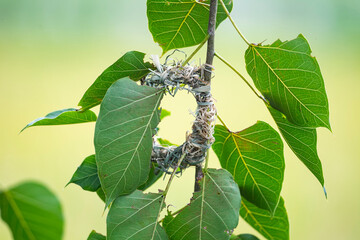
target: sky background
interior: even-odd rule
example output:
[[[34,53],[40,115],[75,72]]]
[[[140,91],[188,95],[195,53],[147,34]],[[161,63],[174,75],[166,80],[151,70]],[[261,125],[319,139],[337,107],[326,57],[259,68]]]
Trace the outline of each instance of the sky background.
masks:
[[[102,71],[114,62],[127,51],[135,50],[153,54],[161,55],[161,48],[157,46],[147,28],[146,0],[123,1],[67,0],[60,1],[48,0],[0,0],[0,172],[0,188],[5,188],[26,180],[43,181],[61,200],[66,219],[64,240],[85,239],[92,229],[105,233],[106,214],[103,214],[103,204],[95,194],[83,191],[76,185],[64,187],[85,157],[94,153],[93,141],[94,123],[78,125],[31,128],[21,134],[18,133],[27,123],[52,111],[76,106],[85,91]],[[235,0],[232,14],[238,26],[250,42],[268,44],[278,39],[291,40],[301,33],[307,38],[320,65],[329,99],[332,133],[325,129],[318,129],[318,150],[323,166],[328,197],[326,201],[320,185],[315,178],[286,146],[285,151],[286,164],[285,179],[282,192],[290,220],[290,234],[292,240],[309,239],[350,240],[357,239],[360,234],[360,173],[360,141],[359,110],[360,98],[358,92],[360,88],[360,1],[342,0],[265,0],[243,1]],[[232,131],[239,131],[252,125],[258,120],[266,121],[275,127],[274,123],[263,105],[239,78],[219,61],[215,60],[215,77],[212,83],[213,94],[217,101],[218,112]],[[190,130],[193,117],[190,113],[196,106],[192,97],[184,92],[175,97],[164,97],[163,107],[172,112],[172,116],[161,123],[160,135],[176,143],[184,142],[186,131]],[[250,80],[245,70],[244,57],[246,46],[227,19],[218,29],[216,39],[216,51],[229,61]],[[193,169],[188,169],[181,179],[176,179],[170,190],[167,202],[179,208],[189,202],[193,185]],[[11,233],[4,223],[0,221],[0,239],[11,240]],[[244,221],[240,220],[236,233],[256,233]],[[219,167],[217,157],[211,152],[210,167]],[[195,63],[204,62],[205,51],[201,51],[194,59]],[[166,185],[162,181],[149,190],[156,191]],[[186,48],[186,53],[191,53],[194,48]]]

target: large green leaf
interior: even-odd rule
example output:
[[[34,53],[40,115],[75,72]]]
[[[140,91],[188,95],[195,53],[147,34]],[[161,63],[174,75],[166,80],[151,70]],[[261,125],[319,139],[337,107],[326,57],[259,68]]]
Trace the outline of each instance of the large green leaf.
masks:
[[[228,240],[232,231],[238,224],[240,204],[241,199],[239,190],[230,173],[223,169],[218,170],[214,169],[208,169],[205,173],[203,178],[200,182],[201,190],[194,193],[193,198],[189,205],[185,208],[174,218],[164,222],[164,226],[170,239],[175,240],[196,240],[194,239],[203,240],[213,239],[222,240]]]
[[[93,230],[88,237],[87,240],[106,240],[106,237],[101,234],[100,234]]]
[[[284,200],[281,198],[278,206],[275,212],[274,216],[270,216],[267,211],[259,208],[249,202],[242,197],[242,202],[240,212],[240,216],[267,239],[272,240],[289,240],[289,223],[287,213],[284,204]]]
[[[101,187],[99,178],[98,176],[95,155],[91,155],[86,158],[73,175],[69,183],[67,184],[73,183],[77,184],[85,190],[90,191],[96,191]]]
[[[96,114],[89,110],[85,111],[81,111],[77,109],[73,108],[67,108],[69,109],[65,109],[52,112],[43,117],[36,119],[25,126],[21,131],[21,132],[30,127],[36,126],[57,125],[61,125],[74,124],[81,123],[92,122],[96,121],[97,117]]]
[[[207,33],[209,17],[209,4],[210,0],[199,1],[195,0],[189,0],[185,1],[181,0],[147,0],[147,12],[149,29],[153,36],[155,42],[159,43],[165,54],[168,50],[187,47],[196,45],[202,42],[207,37]],[[217,26],[228,17],[220,4],[218,9],[216,26]],[[231,0],[223,0],[227,7],[228,11],[232,11],[233,1]]]
[[[318,179],[322,186],[324,185],[324,180],[321,161],[320,160],[317,153],[317,136],[316,129],[306,127],[302,127],[294,124],[288,121],[285,115],[273,108],[269,106],[268,108],[276,123],[282,135],[286,141],[289,146],[296,155]]]
[[[168,238],[163,228],[158,223],[159,214],[165,206],[163,195],[152,193],[145,194],[138,190],[129,195],[118,197],[111,206],[107,219],[107,240],[117,240],[121,239],[134,240],[142,239],[151,240],[164,240]]]
[[[0,193],[0,201],[1,217],[9,226],[15,240],[58,240],[62,239],[63,229],[63,217],[60,203],[56,196],[44,186],[38,183],[32,182],[26,182],[4,191]]]
[[[82,109],[88,109],[100,104],[108,89],[114,82],[124,77],[128,77],[136,81],[147,75],[151,71],[148,69],[154,69],[153,65],[148,62],[144,62],[145,53],[134,51],[130,51],[125,54],[112,65],[105,70],[95,81],[85,93],[79,103]]]
[[[323,80],[317,60],[311,56],[311,49],[306,39],[300,34],[296,39],[283,42],[279,40],[270,45],[263,46],[259,45],[252,45],[247,49],[245,57],[247,71],[254,81],[255,85],[270,103],[272,107],[284,113],[289,121],[297,125],[307,127],[326,127],[330,130],[328,102]]]
[[[160,120],[159,104],[163,96],[163,90],[139,85],[127,78],[119,80],[112,85],[107,92],[101,105],[99,116],[95,129],[95,137],[94,141],[96,154],[96,159],[101,186],[105,193],[107,205],[113,201],[118,196],[131,193],[141,185],[145,183],[148,178],[150,167],[150,159],[153,145],[152,138],[155,129]]]
[[[283,144],[279,135],[271,126],[264,122],[259,121],[254,125],[240,132],[232,132],[220,125],[216,125],[214,134],[215,140],[213,148],[220,161],[222,167],[228,170],[233,176],[240,188],[241,194],[253,203],[260,207],[274,212],[278,204],[284,176],[284,170],[285,166],[283,152]]]

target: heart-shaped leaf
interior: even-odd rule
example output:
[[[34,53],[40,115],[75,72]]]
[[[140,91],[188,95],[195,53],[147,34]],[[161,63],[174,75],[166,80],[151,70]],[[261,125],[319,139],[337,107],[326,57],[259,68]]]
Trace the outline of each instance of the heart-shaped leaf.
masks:
[[[99,116],[95,129],[95,137],[94,141],[96,154],[96,159],[100,181],[106,196],[106,204],[108,205],[118,196],[131,193],[141,185],[145,183],[148,178],[150,167],[150,159],[153,145],[152,138],[154,131],[160,120],[159,104],[163,96],[163,90],[139,85],[127,78],[119,80],[112,85],[107,92],[101,105]]]
[[[138,190],[129,195],[118,197],[111,206],[107,219],[107,240],[117,240],[121,239],[134,240],[142,239],[151,240],[166,240],[168,238],[163,228],[158,223],[159,214],[165,206],[164,198],[162,194],[157,194],[151,193],[145,194]]]
[[[148,62],[144,62],[145,53],[134,51],[130,51],[125,54],[112,65],[105,70],[95,81],[84,94],[78,105],[82,107],[82,109],[89,109],[100,104],[104,97],[109,87],[116,81],[123,78],[128,77],[135,81],[139,80],[148,74],[151,71],[148,69],[154,69],[154,66]]]
[[[247,201],[246,199],[242,198],[242,202],[240,212],[240,216],[267,239],[270,240],[289,240],[289,223],[288,218],[283,199],[281,198],[278,206],[273,216],[269,215],[267,211],[259,208]]]
[[[193,193],[193,198],[189,205],[185,208],[173,219],[169,218],[164,222],[164,226],[168,235],[171,240],[206,240],[211,239],[224,240],[228,240],[232,231],[238,224],[240,204],[241,199],[239,190],[230,173],[224,169],[217,170],[215,169],[207,169],[200,183],[201,191]]]
[[[81,123],[92,122],[96,121],[97,117],[93,112],[89,110],[85,111],[81,111],[77,109],[73,108],[67,108],[69,109],[65,109],[52,112],[48,114],[44,117],[39,118],[31,122],[24,127],[21,131],[21,132],[30,127],[36,126],[57,125],[64,125]]]
[[[285,167],[283,151],[283,144],[279,135],[271,126],[264,122],[259,121],[254,125],[240,132],[232,132],[222,125],[216,125],[214,134],[215,142],[213,145],[213,149],[220,160],[221,166],[230,172],[239,186],[241,194],[253,203],[260,207],[268,210],[274,212],[278,204],[284,176],[284,171]]]
[[[259,90],[270,103],[271,106],[285,114],[288,120],[297,125],[307,127],[326,127],[330,130],[328,102],[323,80],[317,60],[311,56],[311,49],[306,39],[300,34],[296,39],[283,42],[279,40],[270,45],[263,46],[261,45],[250,45],[246,52],[245,58],[247,71],[252,78],[256,86]]]
[[[0,192],[0,203],[1,217],[9,226],[12,232],[14,240],[58,240],[62,239],[64,221],[60,203],[56,196],[44,186],[38,183],[32,182],[25,182],[10,189]]]
[[[195,0],[189,0],[185,1],[181,0],[147,0],[147,12],[149,29],[153,36],[155,42],[159,43],[163,50],[163,54],[172,49],[182,48],[192,46],[199,44],[206,39],[209,19],[209,6],[210,0],[199,1]],[[216,26],[217,26],[228,17],[219,3],[220,7],[218,9]],[[223,0],[229,12],[231,12],[233,4],[232,0]]]

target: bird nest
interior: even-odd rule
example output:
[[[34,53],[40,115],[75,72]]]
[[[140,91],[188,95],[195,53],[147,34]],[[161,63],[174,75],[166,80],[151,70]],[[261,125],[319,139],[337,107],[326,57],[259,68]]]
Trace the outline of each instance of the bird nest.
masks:
[[[142,81],[142,85],[147,85],[151,87],[165,89],[168,94],[174,97],[178,90],[185,90],[192,93],[197,103],[197,108],[195,114],[195,119],[192,126],[192,131],[187,137],[185,142],[179,146],[162,146],[154,136],[153,152],[151,160],[157,164],[161,171],[169,173],[169,168],[175,168],[181,156],[185,153],[185,157],[179,168],[184,169],[190,166],[199,165],[205,160],[208,150],[214,142],[214,130],[216,110],[210,90],[210,82],[204,81],[204,74],[207,70],[206,65],[194,66],[187,64],[183,65],[182,61],[177,61],[166,59],[165,64],[160,64],[158,56],[151,56],[156,67],[156,70],[152,70]]]

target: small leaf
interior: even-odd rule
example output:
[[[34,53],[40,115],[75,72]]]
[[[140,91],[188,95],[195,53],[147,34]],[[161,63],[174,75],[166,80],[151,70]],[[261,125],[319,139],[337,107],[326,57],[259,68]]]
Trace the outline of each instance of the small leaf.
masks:
[[[214,239],[221,240],[228,240],[232,231],[238,224],[240,204],[241,199],[238,187],[229,172],[224,169],[217,170],[215,169],[208,169],[204,174],[204,178],[200,181],[201,191],[193,193],[193,198],[189,205],[180,212],[173,220],[167,221],[164,227],[168,235],[171,240],[191,240],[195,239],[202,240]]]
[[[209,4],[210,0],[199,1],[193,0],[184,1],[180,0],[147,0],[147,12],[149,28],[150,32],[151,32],[155,42],[159,43],[163,50],[163,54],[170,50],[192,46],[199,44],[207,37],[207,33],[209,17]],[[216,27],[228,17],[220,4],[218,9]],[[233,4],[233,0],[223,0],[229,12],[231,12]]]
[[[107,219],[107,240],[114,240],[124,239],[133,240],[144,239],[149,240],[164,240],[168,238],[163,228],[158,223],[158,218],[161,211],[165,206],[165,203],[162,194],[149,193],[145,194],[138,190],[129,195],[118,197],[111,206]]]
[[[271,106],[284,114],[290,122],[300,126],[309,127],[326,127],[330,130],[328,101],[323,80],[317,60],[311,56],[311,49],[306,39],[300,34],[296,39],[289,41],[282,42],[279,40],[270,45],[263,46],[259,45],[251,45],[246,52],[245,58],[247,71],[252,78],[256,86],[259,90],[270,103]]]
[[[87,240],[106,240],[106,237],[101,234],[98,233],[93,230],[88,237]]]
[[[9,226],[12,232],[14,240],[58,240],[62,239],[63,229],[63,216],[60,203],[56,196],[44,186],[38,183],[32,182],[26,182],[4,191],[0,193],[0,201],[1,217]]]
[[[172,143],[168,140],[161,138],[157,138],[157,139],[161,146],[166,147],[173,146],[177,146],[179,145],[175,144]]]
[[[69,183],[67,184],[73,183],[77,184],[85,190],[94,192],[95,191],[96,191],[101,187],[99,178],[98,176],[95,155],[89,155],[78,168],[72,177]]]
[[[89,110],[85,111],[81,111],[77,109],[73,108],[67,108],[69,109],[65,109],[52,112],[48,114],[44,117],[39,118],[31,122],[24,127],[21,131],[21,132],[30,127],[36,126],[55,125],[60,125],[75,124],[80,123],[93,122],[97,120],[96,114]]]
[[[230,240],[259,240],[256,236],[249,234],[241,234],[237,236],[233,235],[231,236]]]
[[[289,240],[289,223],[287,213],[284,204],[284,200],[281,198],[278,206],[275,212],[274,216],[270,216],[267,211],[259,208],[249,202],[242,197],[242,202],[240,212],[241,217],[247,222],[256,230],[263,235],[266,239],[273,240]]]
[[[112,65],[105,70],[95,81],[85,93],[78,105],[82,107],[82,109],[89,109],[95,106],[100,104],[108,89],[114,82],[120,79],[127,77],[135,81],[139,80],[148,74],[151,71],[148,69],[154,69],[154,66],[148,62],[143,61],[145,53],[134,51],[130,51],[125,54],[118,60]]]
[[[128,79],[120,79],[111,86],[105,96],[100,109],[99,118],[96,124],[94,141],[96,154],[96,159],[101,186],[105,193],[107,206],[118,196],[131,193],[141,185],[145,183],[148,178],[150,167],[150,161],[153,142],[152,138],[154,131],[160,120],[159,105],[163,95],[163,90],[139,85],[127,78]]]
[[[166,117],[171,115],[170,111],[166,111],[168,110],[162,108],[161,111],[160,119],[161,121]]]
[[[164,172],[157,170],[155,165],[153,163],[151,166],[149,175],[147,181],[143,184],[136,189],[138,189],[144,191],[150,187],[162,177]]]
[[[276,123],[282,135],[286,141],[289,146],[296,155],[307,167],[315,176],[318,179],[322,186],[324,186],[324,179],[323,174],[322,165],[317,153],[317,134],[316,129],[298,126],[288,121],[285,115],[275,109],[269,106],[268,108]]]
[[[241,194],[253,203],[260,207],[268,210],[274,212],[278,204],[284,176],[284,171],[285,167],[283,151],[283,144],[279,135],[271,126],[264,122],[259,121],[254,125],[240,132],[231,132],[223,126],[217,124],[214,131],[215,142],[212,147],[220,161],[222,167],[228,170],[233,176],[235,180],[239,185]]]

